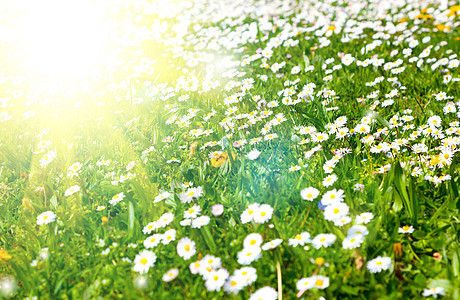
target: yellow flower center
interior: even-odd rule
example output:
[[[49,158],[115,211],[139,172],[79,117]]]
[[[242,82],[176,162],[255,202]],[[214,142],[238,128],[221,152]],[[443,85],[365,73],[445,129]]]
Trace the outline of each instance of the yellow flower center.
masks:
[[[311,198],[313,196],[310,192],[308,195],[307,193],[307,198]]]
[[[190,246],[189,245],[185,245],[184,249],[187,251],[190,251]]]
[[[339,209],[337,208],[336,208],[332,211],[336,214],[339,213]]]
[[[320,241],[323,242],[327,239],[324,238],[321,238]]]
[[[44,220],[48,219],[48,216],[45,215],[43,218]]]
[[[321,257],[319,257],[315,259],[315,264],[318,265],[323,265],[324,263],[324,259]]]
[[[144,257],[141,261],[141,264],[144,265],[149,261],[145,258]]]
[[[237,284],[237,282],[235,281],[231,281],[231,283],[229,283],[233,286],[236,286]]]
[[[320,287],[323,286],[323,281],[319,279],[315,282],[315,285]]]
[[[261,212],[261,216],[263,217],[267,214],[265,212]]]
[[[251,240],[250,243],[252,245],[254,245],[256,242],[256,240]]]
[[[406,225],[407,226],[403,226],[403,229],[404,231],[408,231],[410,227]]]
[[[220,278],[218,276],[214,276],[213,280],[214,278],[214,281],[216,281]]]
[[[377,265],[382,265],[382,261],[381,263],[380,261],[375,264]]]

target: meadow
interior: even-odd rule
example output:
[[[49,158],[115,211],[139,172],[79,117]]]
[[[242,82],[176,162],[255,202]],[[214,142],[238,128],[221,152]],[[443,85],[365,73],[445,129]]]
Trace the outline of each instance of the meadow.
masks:
[[[403,1],[313,0],[305,1],[207,0],[74,2],[70,8],[58,1],[48,0],[37,2],[1,2],[0,79],[0,297],[16,299],[412,299],[429,298],[460,299],[460,198],[459,193],[460,101],[459,97],[460,5],[454,0]]]

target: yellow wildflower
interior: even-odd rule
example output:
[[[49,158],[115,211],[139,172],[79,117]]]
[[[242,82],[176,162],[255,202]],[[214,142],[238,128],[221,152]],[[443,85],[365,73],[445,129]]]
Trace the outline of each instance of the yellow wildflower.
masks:
[[[11,255],[9,255],[7,251],[2,249],[0,249],[0,260],[7,260],[12,258]]]

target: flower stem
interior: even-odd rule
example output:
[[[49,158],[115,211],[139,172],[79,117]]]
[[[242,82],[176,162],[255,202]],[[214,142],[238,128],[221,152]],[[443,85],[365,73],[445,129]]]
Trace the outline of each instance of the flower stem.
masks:
[[[277,269],[278,287],[278,299],[281,300],[282,300],[282,278],[280,262],[278,259],[276,265]]]

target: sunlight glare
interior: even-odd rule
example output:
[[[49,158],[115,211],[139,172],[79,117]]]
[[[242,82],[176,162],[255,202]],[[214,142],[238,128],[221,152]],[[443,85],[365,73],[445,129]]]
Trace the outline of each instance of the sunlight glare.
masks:
[[[102,60],[107,41],[108,32],[107,27],[104,23],[104,11],[97,6],[93,1],[86,0],[80,1],[69,1],[49,0],[41,1],[30,0],[26,1],[18,1],[22,14],[17,20],[14,25],[17,32],[19,55],[23,56],[25,69],[30,76],[58,81],[70,81],[87,78]]]

